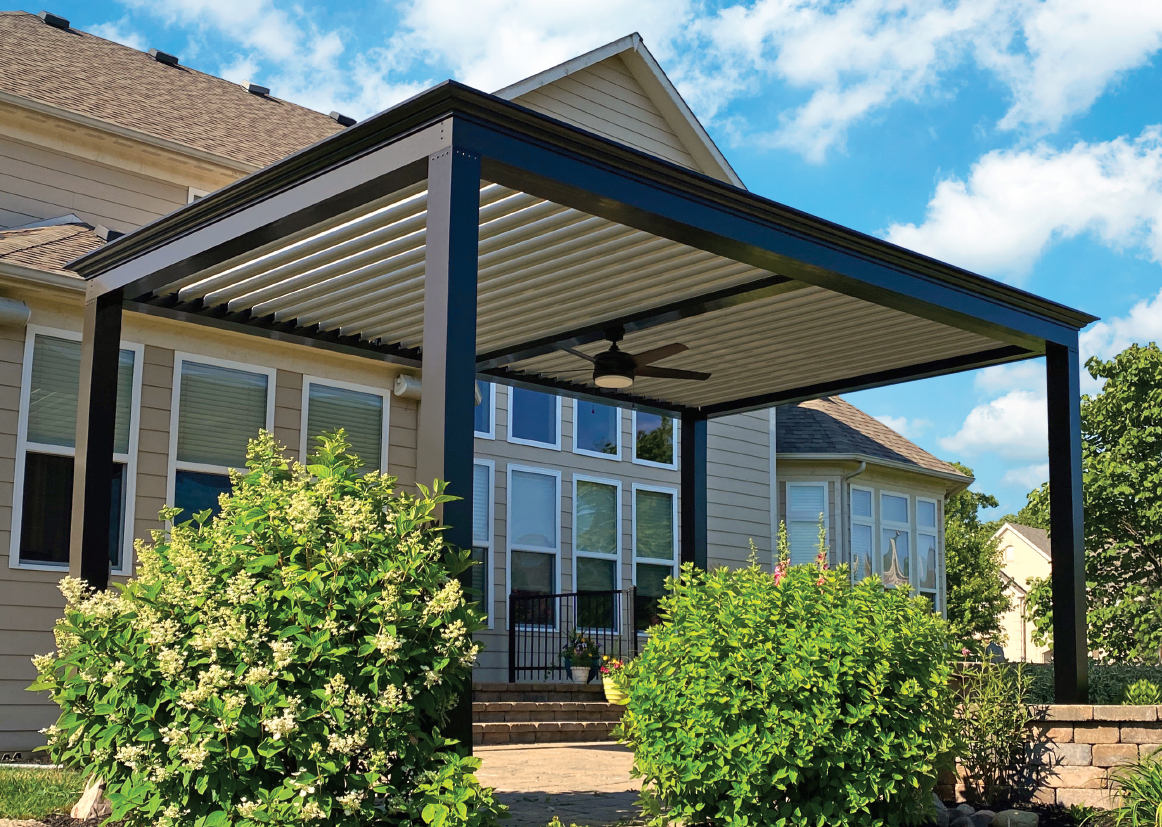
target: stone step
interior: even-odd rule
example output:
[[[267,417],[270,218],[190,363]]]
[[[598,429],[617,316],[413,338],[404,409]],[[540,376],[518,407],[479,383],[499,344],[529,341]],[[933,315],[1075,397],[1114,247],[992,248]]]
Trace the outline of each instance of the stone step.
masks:
[[[613,729],[617,724],[612,721],[533,721],[527,722],[485,722],[473,724],[473,744],[481,746],[516,744],[613,741]]]
[[[473,702],[473,721],[482,723],[511,722],[571,721],[577,722],[592,721],[618,722],[621,717],[625,707],[605,702],[504,702]]]

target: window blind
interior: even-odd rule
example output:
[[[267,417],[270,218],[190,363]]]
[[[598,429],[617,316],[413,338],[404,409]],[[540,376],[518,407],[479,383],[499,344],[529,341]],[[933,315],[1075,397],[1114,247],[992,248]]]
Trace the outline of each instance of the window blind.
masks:
[[[245,467],[247,442],[266,426],[267,391],[268,377],[263,374],[188,361],[182,364],[178,422],[177,457],[179,461],[238,468]]]
[[[668,560],[673,560],[674,553],[673,497],[670,493],[642,490],[637,490],[635,494],[636,507],[635,520],[635,552],[638,557]]]
[[[802,484],[788,483],[787,524],[788,541],[790,548],[790,561],[793,566],[813,562],[818,553],[819,520],[826,510],[826,489],[824,484]]]
[[[352,450],[363,463],[362,471],[380,470],[382,454],[383,412],[383,396],[314,383],[310,383],[309,391],[307,424],[308,434],[308,455],[318,446],[317,437],[324,433],[344,428]]]
[[[490,496],[489,483],[489,467],[484,465],[474,465],[473,492],[473,543],[488,544],[491,540],[488,531],[488,516]]]
[[[511,473],[510,507],[511,511],[511,541],[513,545],[555,549],[557,532],[557,479],[553,476],[514,469]]]
[[[617,554],[617,490],[615,486],[581,480],[577,480],[576,487],[577,550],[612,555]]]

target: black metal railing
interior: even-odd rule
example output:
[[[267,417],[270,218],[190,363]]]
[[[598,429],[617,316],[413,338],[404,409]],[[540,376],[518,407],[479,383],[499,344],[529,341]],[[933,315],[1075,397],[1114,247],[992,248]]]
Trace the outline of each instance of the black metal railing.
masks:
[[[508,637],[509,683],[523,679],[537,681],[570,680],[566,660],[562,653],[576,631],[595,644],[601,654],[627,661],[638,654],[638,639],[635,620],[636,588],[622,590],[555,594],[510,594],[508,604]]]

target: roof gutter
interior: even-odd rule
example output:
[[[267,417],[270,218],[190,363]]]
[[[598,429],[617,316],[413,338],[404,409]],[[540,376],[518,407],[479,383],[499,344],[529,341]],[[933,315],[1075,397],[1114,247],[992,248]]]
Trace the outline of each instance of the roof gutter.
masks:
[[[955,484],[950,490],[950,495],[964,490],[975,481],[975,478],[954,472],[947,472],[930,469],[910,463],[887,459],[860,453],[798,453],[778,452],[777,457],[780,461],[787,460],[826,461],[859,461],[864,467],[851,475],[862,473],[867,464],[871,464],[908,472],[936,477]]]

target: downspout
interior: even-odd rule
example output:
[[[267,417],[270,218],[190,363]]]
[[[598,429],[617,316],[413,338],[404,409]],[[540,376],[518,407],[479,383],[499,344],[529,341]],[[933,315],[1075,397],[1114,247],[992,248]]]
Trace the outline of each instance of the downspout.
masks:
[[[856,469],[841,477],[839,495],[841,499],[839,513],[842,520],[841,527],[841,535],[844,539],[848,555],[848,561],[850,564],[851,534],[849,516],[847,512],[850,508],[850,496],[843,496],[849,493],[848,489],[850,480],[865,472],[867,464],[865,460],[860,462]]]

